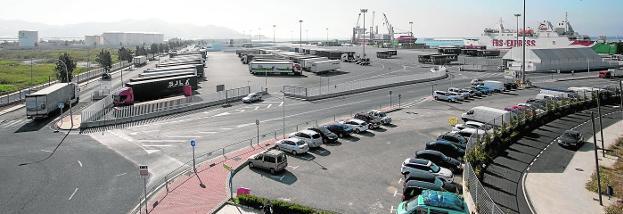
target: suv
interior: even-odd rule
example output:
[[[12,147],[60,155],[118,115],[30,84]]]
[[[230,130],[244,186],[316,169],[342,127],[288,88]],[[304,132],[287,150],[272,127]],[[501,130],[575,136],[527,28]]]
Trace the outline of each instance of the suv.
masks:
[[[448,94],[447,92],[441,91],[434,91],[433,94],[433,98],[436,100],[442,100],[450,102],[457,102],[457,97],[453,95]]]
[[[276,150],[269,150],[249,157],[248,162],[250,168],[259,168],[269,170],[272,175],[276,172],[284,170],[287,166],[287,157],[284,152]]]
[[[371,129],[375,129],[380,127],[381,122],[380,118],[374,117],[368,114],[364,113],[356,113],[353,117],[354,119],[358,119],[364,121],[369,124],[368,128]]]
[[[368,116],[369,115],[373,117],[380,118],[381,123],[385,125],[390,124],[391,124],[392,120],[392,118],[388,116],[385,112],[383,112],[376,110],[372,110],[368,112]]]
[[[294,133],[292,133],[287,137],[292,138],[296,138],[301,139],[301,140],[309,145],[309,147],[319,147],[322,143],[322,139],[321,135],[314,131],[310,130],[302,130]]]

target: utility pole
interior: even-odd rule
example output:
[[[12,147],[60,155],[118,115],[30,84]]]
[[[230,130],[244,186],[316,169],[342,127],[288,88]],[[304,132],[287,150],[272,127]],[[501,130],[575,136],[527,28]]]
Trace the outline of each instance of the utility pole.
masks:
[[[601,192],[601,183],[600,172],[597,148],[598,147],[597,144],[595,125],[594,116],[594,112],[591,112],[591,118],[593,134],[594,148],[594,153],[596,168],[597,185],[598,189],[599,199],[599,203],[602,207],[603,205]]]
[[[522,55],[521,78],[522,78],[521,81],[522,84],[525,84],[525,58],[526,52],[525,54],[526,46],[526,35],[525,32],[522,36]],[[526,1],[524,0],[523,3],[523,29],[526,29]]]
[[[276,25],[273,25],[273,46],[276,42],[275,37],[275,31]]]
[[[362,47],[363,49],[362,58],[365,58],[366,57],[365,50],[366,43],[365,34],[366,27],[365,26],[365,14],[367,13],[368,9],[361,9],[360,12],[363,13],[363,30],[364,28],[363,36],[364,34],[363,39]]]
[[[299,47],[302,48],[302,26],[303,20],[299,20],[300,29],[299,42]]]
[[[519,35],[519,29],[518,20],[521,15],[522,14],[517,14],[519,13],[513,15],[516,17],[516,39],[514,43],[516,48],[517,45],[518,47]],[[523,33],[525,33],[524,31]]]
[[[258,41],[262,40],[261,39],[261,28],[258,28]]]
[[[599,118],[600,130],[601,144],[602,152],[602,156],[605,157],[605,149],[603,133],[602,112],[601,114],[601,91],[598,91],[597,94],[598,113]]]
[[[328,28],[326,28],[326,38],[327,44],[329,40],[328,37]]]

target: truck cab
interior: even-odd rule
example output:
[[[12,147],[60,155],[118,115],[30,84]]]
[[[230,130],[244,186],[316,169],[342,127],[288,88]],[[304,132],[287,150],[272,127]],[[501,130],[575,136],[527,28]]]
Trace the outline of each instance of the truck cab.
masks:
[[[124,87],[112,93],[113,102],[114,106],[125,106],[134,104],[134,97],[132,88],[128,87]]]

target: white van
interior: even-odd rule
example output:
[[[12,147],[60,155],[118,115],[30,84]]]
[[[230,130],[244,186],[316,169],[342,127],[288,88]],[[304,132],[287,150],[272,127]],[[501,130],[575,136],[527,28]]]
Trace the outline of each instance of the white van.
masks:
[[[466,122],[469,121],[474,121],[497,126],[501,126],[502,122],[506,123],[510,122],[511,116],[511,112],[503,110],[488,107],[484,106],[479,106],[471,109],[461,115],[462,120]]]
[[[492,91],[497,92],[501,92],[505,90],[504,83],[503,83],[499,81],[485,80],[487,81],[483,81],[483,86],[491,90]]]
[[[571,90],[561,90],[549,89],[541,88],[539,94],[551,95],[550,96],[565,98],[577,98],[577,93]]]

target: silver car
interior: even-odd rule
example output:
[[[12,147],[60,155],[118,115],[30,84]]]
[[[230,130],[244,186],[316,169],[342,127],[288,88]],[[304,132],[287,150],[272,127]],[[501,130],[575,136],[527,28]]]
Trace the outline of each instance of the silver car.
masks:
[[[248,158],[249,168],[259,168],[269,170],[272,175],[276,172],[284,170],[287,166],[287,159],[286,155],[282,151],[274,150],[269,150],[264,152],[256,154]]]
[[[254,92],[249,94],[243,98],[242,97],[242,102],[246,103],[250,103],[260,101],[262,100],[262,93],[258,92]]]
[[[302,140],[298,138],[287,138],[289,139],[285,139],[279,140],[276,144],[277,148],[280,150],[289,152],[295,155],[305,153],[309,151],[309,147],[307,143],[306,143]]]

